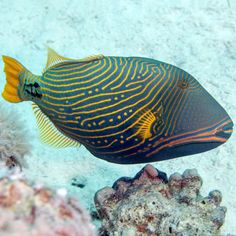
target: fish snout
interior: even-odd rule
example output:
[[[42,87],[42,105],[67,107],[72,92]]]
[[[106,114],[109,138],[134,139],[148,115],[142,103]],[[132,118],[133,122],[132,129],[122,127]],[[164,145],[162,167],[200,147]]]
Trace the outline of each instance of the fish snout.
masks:
[[[159,151],[159,155],[163,155],[162,160],[166,159],[195,154],[211,150],[225,143],[230,137],[233,131],[233,123],[228,115],[219,121],[215,121],[213,124],[203,127],[205,128],[200,128],[185,132],[180,133],[166,139],[166,142],[162,142],[157,149]]]
[[[215,135],[218,137],[225,139],[226,142],[230,137],[233,131],[233,126],[234,126],[233,122],[229,117],[229,120],[224,124],[217,128]]]

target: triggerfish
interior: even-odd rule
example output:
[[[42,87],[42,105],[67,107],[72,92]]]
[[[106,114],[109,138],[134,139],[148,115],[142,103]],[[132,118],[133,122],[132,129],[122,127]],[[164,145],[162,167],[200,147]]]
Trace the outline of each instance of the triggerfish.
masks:
[[[120,57],[97,55],[79,59],[72,59],[61,56],[49,48],[46,67],[41,75],[35,75],[16,60],[7,56],[2,56],[5,65],[4,70],[6,74],[6,84],[2,95],[7,101],[15,103],[23,101],[33,101],[33,108],[40,131],[40,135],[43,141],[57,147],[63,147],[83,145],[96,157],[112,162],[121,164],[144,163],[164,160],[203,152],[214,148],[226,142],[232,133],[233,123],[226,111],[218,103],[200,84],[195,78],[185,71],[175,66],[153,59],[138,57]]]

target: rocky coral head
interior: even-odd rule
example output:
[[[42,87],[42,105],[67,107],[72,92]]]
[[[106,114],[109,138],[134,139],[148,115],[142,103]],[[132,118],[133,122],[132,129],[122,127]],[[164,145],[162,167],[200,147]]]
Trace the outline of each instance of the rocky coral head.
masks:
[[[154,168],[151,164],[148,164],[140,170],[133,178],[129,177],[122,177],[115,181],[112,187],[113,189],[118,190],[121,188],[121,185],[126,185],[128,186],[133,184],[137,185],[139,183],[140,185],[143,181],[144,183],[148,182],[152,182],[150,183],[157,182],[162,182],[167,183],[168,181],[166,173],[160,171]]]
[[[220,206],[222,196],[219,190],[211,191],[207,197],[200,196],[200,189],[202,185],[202,180],[196,169],[191,169],[185,170],[183,174],[175,173],[168,178],[165,173],[160,171],[148,164],[132,178],[130,177],[122,177],[115,182],[112,187],[106,187],[98,191],[95,196],[95,204],[99,215],[102,221],[101,235],[158,235],[162,236],[181,235],[217,235],[221,226],[222,226],[225,218],[226,208]]]

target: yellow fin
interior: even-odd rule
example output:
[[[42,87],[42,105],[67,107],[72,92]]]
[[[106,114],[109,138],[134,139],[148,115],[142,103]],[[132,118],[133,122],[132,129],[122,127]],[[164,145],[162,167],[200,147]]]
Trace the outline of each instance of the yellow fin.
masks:
[[[45,143],[49,145],[57,148],[74,147],[79,147],[80,145],[80,143],[68,137],[67,137],[58,130],[50,120],[41,110],[34,102],[32,105],[34,113],[35,113],[36,119],[40,132],[40,137],[43,143]]]
[[[49,68],[57,64],[68,61],[72,60],[74,59],[67,58],[62,56],[57,53],[52,49],[49,46],[48,48],[48,54],[46,66],[44,70],[42,71],[44,72]]]
[[[23,100],[19,97],[18,92],[18,87],[20,83],[19,76],[20,72],[24,69],[25,69],[23,65],[19,62],[13,58],[6,56],[2,56],[4,64],[4,71],[6,75],[6,82],[5,87],[2,93],[3,98],[8,101],[14,103],[20,102]]]
[[[140,114],[139,120],[136,127],[138,130],[137,132],[139,137],[143,139],[147,139],[151,137],[152,137],[152,127],[155,121],[156,121],[156,117],[153,113],[153,112],[149,110],[146,110]]]
[[[93,55],[80,59],[74,61],[81,62],[88,62],[102,59],[103,57],[104,59],[104,55],[100,54],[97,55]]]
[[[75,62],[88,62],[102,59],[105,57],[101,54],[97,55],[93,55],[80,59],[73,59],[65,57],[62,56],[57,53],[52,49],[48,47],[48,55],[46,67],[44,68],[43,73],[48,69],[60,63],[72,61]]]

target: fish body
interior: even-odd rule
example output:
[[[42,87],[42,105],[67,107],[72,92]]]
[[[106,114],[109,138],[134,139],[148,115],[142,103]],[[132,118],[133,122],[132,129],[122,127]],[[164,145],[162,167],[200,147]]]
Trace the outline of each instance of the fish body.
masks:
[[[41,76],[34,75],[14,59],[4,56],[5,68],[8,82],[3,93],[3,97],[10,102],[33,101],[34,110],[41,130],[43,139],[59,146],[75,146],[81,143],[95,156],[108,161],[121,164],[143,163],[157,161],[203,152],[216,147],[225,142],[231,136],[233,124],[228,114],[200,84],[193,76],[181,69],[170,64],[147,58],[133,57],[92,56],[84,59],[77,60],[61,57],[50,49],[48,62],[45,70]],[[11,70],[16,66],[15,75]]]

